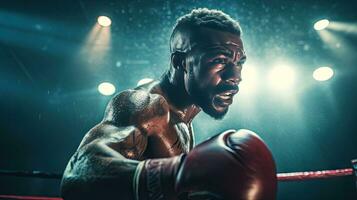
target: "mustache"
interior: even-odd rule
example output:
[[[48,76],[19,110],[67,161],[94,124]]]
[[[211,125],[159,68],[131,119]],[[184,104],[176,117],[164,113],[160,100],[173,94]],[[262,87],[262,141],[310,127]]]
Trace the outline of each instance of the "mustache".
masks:
[[[216,93],[220,93],[231,90],[237,90],[238,92],[239,88],[238,85],[225,84],[221,84],[217,86],[215,90]]]

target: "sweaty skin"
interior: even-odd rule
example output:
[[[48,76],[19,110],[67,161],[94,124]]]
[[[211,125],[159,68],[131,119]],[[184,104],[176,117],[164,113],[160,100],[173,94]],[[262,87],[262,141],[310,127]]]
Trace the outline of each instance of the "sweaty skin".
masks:
[[[134,89],[124,91],[114,97],[108,105],[103,120],[86,134],[77,150],[70,160],[66,168],[62,182],[62,196],[66,199],[117,199],[130,200],[134,199],[133,190],[133,178],[138,162],[146,159],[170,157],[188,152],[194,147],[194,134],[192,128],[192,120],[200,111],[202,107],[206,107],[211,112],[226,112],[237,90],[230,96],[222,96],[223,92],[231,88],[236,88],[241,79],[240,75],[241,66],[245,59],[243,47],[240,37],[229,33],[204,28],[200,34],[205,34],[200,40],[196,39],[196,43],[192,42],[192,52],[184,60],[182,68],[175,70],[181,70],[186,67],[185,72],[179,71],[172,77],[175,84],[171,84],[169,80],[158,82],[152,82]],[[199,106],[194,97],[196,91],[202,91],[204,102]],[[188,73],[190,66],[192,74]]]

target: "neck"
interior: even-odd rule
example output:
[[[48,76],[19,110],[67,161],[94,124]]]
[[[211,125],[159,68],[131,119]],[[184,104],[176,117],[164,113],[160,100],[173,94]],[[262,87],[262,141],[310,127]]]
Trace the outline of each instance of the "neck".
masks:
[[[190,123],[197,114],[199,113],[200,109],[199,107],[195,105],[186,91],[184,86],[183,81],[174,81],[170,80],[170,79],[166,73],[161,80],[160,82],[160,86],[165,97],[170,106],[171,110],[183,121],[187,123]]]

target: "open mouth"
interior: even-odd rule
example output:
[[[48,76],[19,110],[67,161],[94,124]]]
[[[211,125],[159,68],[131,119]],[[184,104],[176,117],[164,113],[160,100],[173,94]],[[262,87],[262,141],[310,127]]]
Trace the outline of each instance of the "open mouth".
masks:
[[[215,108],[220,107],[227,107],[233,103],[233,99],[234,95],[239,91],[237,90],[229,90],[216,94],[213,98],[213,104]]]

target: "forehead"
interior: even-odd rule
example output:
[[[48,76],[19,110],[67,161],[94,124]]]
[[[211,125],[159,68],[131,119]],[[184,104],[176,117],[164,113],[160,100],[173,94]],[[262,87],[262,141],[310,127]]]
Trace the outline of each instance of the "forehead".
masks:
[[[242,52],[244,52],[244,50],[243,43],[241,39],[238,35],[223,31],[216,30],[207,28],[200,28],[192,33],[192,35],[190,43],[191,49],[196,48],[198,47],[199,49],[204,50],[209,50],[214,48],[215,49],[220,47]]]

